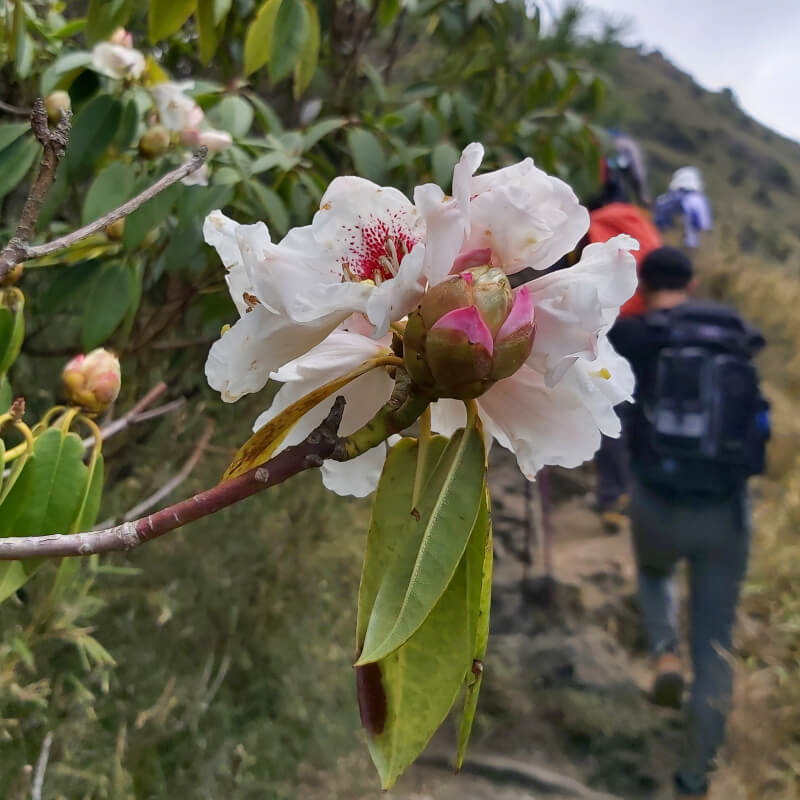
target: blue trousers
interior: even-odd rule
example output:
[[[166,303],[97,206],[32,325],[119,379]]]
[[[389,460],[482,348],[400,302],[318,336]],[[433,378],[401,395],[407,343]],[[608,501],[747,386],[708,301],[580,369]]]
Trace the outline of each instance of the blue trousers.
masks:
[[[687,794],[702,793],[707,785],[707,774],[722,742],[732,694],[732,669],[724,654],[732,649],[732,635],[741,583],[746,571],[750,538],[749,515],[745,487],[721,498],[683,497],[644,485],[634,476],[631,501],[632,530],[638,570],[639,599],[651,650],[655,654],[679,649],[678,597],[674,570],[681,560],[688,561],[690,600],[690,650],[694,678],[689,705],[687,755],[676,776],[677,785]]]

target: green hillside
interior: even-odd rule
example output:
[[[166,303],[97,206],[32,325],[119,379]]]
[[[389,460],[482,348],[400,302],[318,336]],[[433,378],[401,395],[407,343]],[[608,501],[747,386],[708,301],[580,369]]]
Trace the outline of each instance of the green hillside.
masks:
[[[783,137],[755,121],[739,108],[731,91],[710,92],[699,86],[691,76],[674,66],[659,52],[645,54],[638,49],[620,47],[611,75],[612,83],[606,123],[611,127],[622,127],[637,138],[648,156],[651,192],[655,195],[665,189],[670,173],[682,165],[693,164],[702,169],[713,205],[719,231],[725,237],[734,237],[740,250],[774,262],[793,263],[800,255],[800,213],[796,199],[800,190],[800,144]]]

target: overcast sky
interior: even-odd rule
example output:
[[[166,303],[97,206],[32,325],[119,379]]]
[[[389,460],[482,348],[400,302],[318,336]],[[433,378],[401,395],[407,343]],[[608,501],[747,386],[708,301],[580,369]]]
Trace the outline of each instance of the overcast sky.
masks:
[[[629,43],[641,43],[660,50],[679,67],[692,74],[701,85],[714,90],[727,86],[733,90],[742,108],[761,122],[786,135],[800,141],[800,0],[586,0],[588,6],[606,11],[616,19],[628,18],[632,23],[624,39]],[[563,0],[549,0],[556,8],[563,4]]]

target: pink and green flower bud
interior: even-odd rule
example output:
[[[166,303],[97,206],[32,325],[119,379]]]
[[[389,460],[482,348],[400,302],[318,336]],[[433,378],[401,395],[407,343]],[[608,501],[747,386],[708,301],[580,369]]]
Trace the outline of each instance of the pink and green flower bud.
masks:
[[[477,397],[488,389],[495,381],[509,376],[522,366],[531,351],[535,331],[533,304],[527,288],[523,287],[514,294],[504,273],[496,268],[482,266],[468,269],[429,290],[423,298],[418,309],[410,315],[404,336],[404,359],[410,378],[432,396],[465,399]]]
[[[121,386],[121,373],[119,359],[113,354],[102,348],[98,348],[85,355],[81,354],[73,358],[65,367],[62,374],[62,382],[67,399],[72,403],[79,406],[89,413],[96,414],[107,410],[117,397]]]
[[[171,134],[163,125],[154,125],[147,130],[141,137],[138,145],[140,154],[144,157],[150,159],[159,157],[165,154],[169,149],[171,145]]]

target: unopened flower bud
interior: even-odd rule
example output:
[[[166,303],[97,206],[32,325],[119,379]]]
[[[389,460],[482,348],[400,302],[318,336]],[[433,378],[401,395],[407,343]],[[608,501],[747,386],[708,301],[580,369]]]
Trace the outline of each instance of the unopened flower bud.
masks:
[[[121,384],[121,375],[119,359],[104,348],[98,348],[85,355],[78,355],[67,364],[62,373],[62,382],[68,401],[79,406],[89,413],[100,413],[106,410],[118,396]]]
[[[128,48],[133,48],[133,39],[132,34],[122,27],[118,27],[113,33],[109,39],[112,44],[119,45]]]
[[[434,396],[467,399],[479,396],[497,380],[510,376],[522,365],[530,353],[534,336],[533,305],[527,288],[523,287],[514,294],[503,270],[483,266],[466,270],[427,291],[417,310],[410,315],[404,335],[404,360],[410,376],[422,388]]]
[[[59,123],[63,115],[71,110],[71,100],[69,94],[63,90],[56,90],[47,96],[44,101],[49,123],[54,126]]]
[[[109,224],[105,229],[105,233],[108,238],[113,241],[120,241],[124,235],[125,219],[121,218]]]
[[[171,134],[163,125],[154,125],[145,132],[140,139],[139,144],[139,150],[142,156],[149,158],[156,158],[166,153],[171,144]]]

